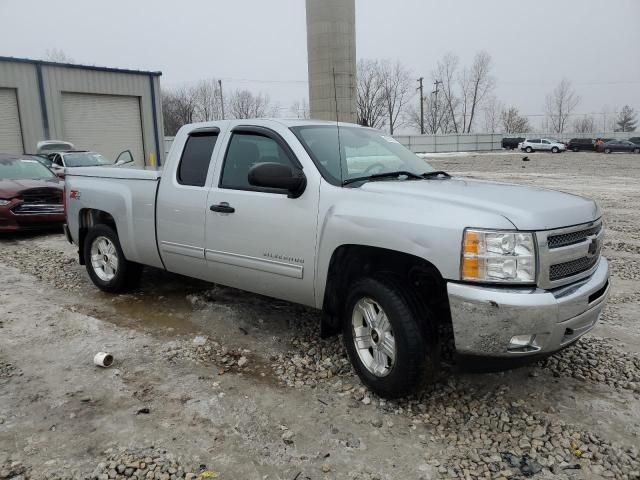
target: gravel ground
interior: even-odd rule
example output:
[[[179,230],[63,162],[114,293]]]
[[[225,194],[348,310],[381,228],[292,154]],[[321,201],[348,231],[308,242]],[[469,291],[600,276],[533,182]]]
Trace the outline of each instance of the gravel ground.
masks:
[[[589,336],[552,357],[515,371],[468,375],[452,365],[437,383],[410,398],[390,402],[369,393],[359,382],[349,364],[340,339],[319,339],[318,313],[310,309],[149,270],[139,291],[114,298],[95,291],[75,259],[73,248],[59,235],[23,236],[0,239],[0,259],[3,288],[0,292],[0,478],[230,478],[267,479],[526,478],[640,478],[640,330],[638,325],[640,290],[639,165],[631,155],[566,154],[558,155],[533,154],[524,169],[519,155],[482,155],[430,160],[434,167],[465,175],[545,186],[595,197],[604,211],[607,234],[604,252],[612,264],[612,294],[598,327]],[[108,371],[89,367],[92,353],[103,348],[113,351],[118,363]]]

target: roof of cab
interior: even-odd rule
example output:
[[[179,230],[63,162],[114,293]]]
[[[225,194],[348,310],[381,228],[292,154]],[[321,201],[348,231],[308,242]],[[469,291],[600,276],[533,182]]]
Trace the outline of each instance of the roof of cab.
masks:
[[[318,125],[335,126],[337,122],[333,121],[316,120],[292,118],[254,118],[250,119],[244,119],[222,120],[195,123],[187,125],[189,131],[200,128],[206,128],[226,126],[235,127],[233,126],[244,125],[263,126],[267,127],[271,125],[278,124],[287,127],[309,126]],[[366,128],[353,123],[339,122],[339,127],[353,127]]]

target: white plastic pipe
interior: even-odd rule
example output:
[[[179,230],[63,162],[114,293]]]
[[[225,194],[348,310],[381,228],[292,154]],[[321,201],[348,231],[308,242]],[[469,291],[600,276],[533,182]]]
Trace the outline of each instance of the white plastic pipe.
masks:
[[[95,365],[101,367],[106,368],[110,367],[113,363],[113,355],[109,353],[105,352],[99,352],[94,356],[93,360]]]

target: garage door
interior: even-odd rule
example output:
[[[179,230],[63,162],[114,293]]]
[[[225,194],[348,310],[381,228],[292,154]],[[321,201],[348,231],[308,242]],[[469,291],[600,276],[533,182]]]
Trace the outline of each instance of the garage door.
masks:
[[[62,92],[63,129],[64,140],[72,142],[79,149],[93,150],[115,160],[119,153],[125,150],[130,150],[137,164],[144,165],[143,141],[139,97],[84,94]]]
[[[22,137],[20,125],[19,114],[15,89],[4,89],[0,88],[0,153],[24,153]]]

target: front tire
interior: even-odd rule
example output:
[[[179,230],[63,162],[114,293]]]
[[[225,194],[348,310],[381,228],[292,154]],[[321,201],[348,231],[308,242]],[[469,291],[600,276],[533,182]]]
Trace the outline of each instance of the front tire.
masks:
[[[366,277],[357,281],[351,286],[345,307],[343,322],[343,336],[346,348],[352,364],[362,382],[371,390],[382,397],[393,398],[406,395],[421,387],[425,380],[435,373],[437,360],[433,331],[434,322],[430,312],[419,304],[402,282],[397,282],[392,278],[374,278]]]
[[[634,153],[639,154],[640,152],[640,148],[635,148],[633,151]]]
[[[142,269],[142,265],[127,260],[124,255],[117,234],[114,229],[106,225],[100,224],[91,228],[85,238],[83,247],[87,271],[93,283],[101,290],[112,293],[125,292],[135,287],[139,281]]]
[[[525,152],[530,153],[534,152],[533,151],[533,149],[529,146],[525,148]]]
[[[554,146],[551,150],[552,153],[559,153],[559,148],[555,147]]]
[[[604,152],[605,154],[609,154],[611,153],[611,149],[607,148],[605,150],[604,148]]]

